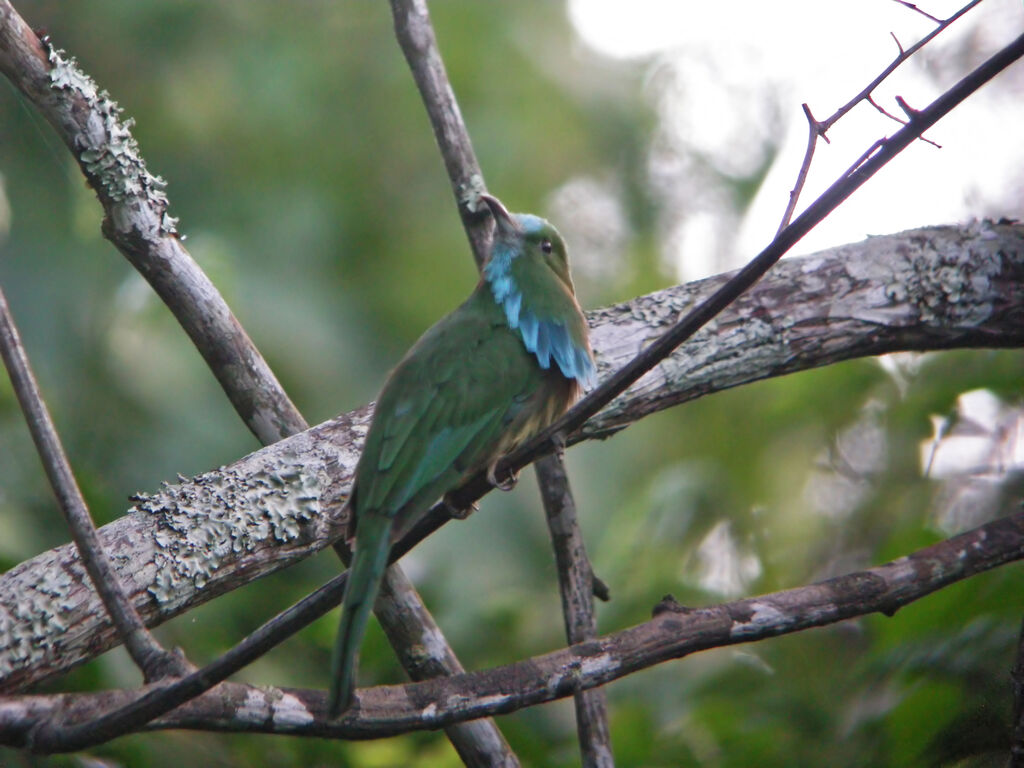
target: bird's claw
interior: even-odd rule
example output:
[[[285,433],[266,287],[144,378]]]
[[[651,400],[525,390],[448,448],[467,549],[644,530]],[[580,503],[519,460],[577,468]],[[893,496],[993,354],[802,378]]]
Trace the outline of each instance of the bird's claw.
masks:
[[[496,475],[497,461],[488,467],[487,474],[487,478],[490,484],[497,489],[505,492],[510,491],[516,486],[519,476],[519,472],[510,471],[507,477],[503,480],[499,480]]]
[[[476,502],[471,503],[467,508],[456,504],[449,494],[445,494],[442,500],[450,515],[453,519],[463,520],[467,519],[473,512],[478,511],[479,507]]]

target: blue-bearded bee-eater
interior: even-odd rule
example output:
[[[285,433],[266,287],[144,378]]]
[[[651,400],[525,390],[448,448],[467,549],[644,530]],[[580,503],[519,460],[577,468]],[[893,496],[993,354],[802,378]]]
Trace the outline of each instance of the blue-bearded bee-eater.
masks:
[[[377,404],[356,471],[349,502],[354,535],[354,548],[333,657],[329,715],[336,718],[352,701],[359,650],[387,563],[392,543],[406,534],[434,503],[482,469],[496,486],[494,467],[501,457],[560,417],[584,388],[594,384],[595,370],[585,318],[576,299],[563,238],[549,222],[530,214],[510,214],[496,197],[481,195],[497,223],[493,243],[478,285],[466,301],[423,334],[387,378]]]

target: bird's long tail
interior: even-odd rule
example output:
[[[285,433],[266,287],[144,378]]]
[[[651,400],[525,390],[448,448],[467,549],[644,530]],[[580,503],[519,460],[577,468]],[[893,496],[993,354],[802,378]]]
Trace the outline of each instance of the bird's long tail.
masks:
[[[384,514],[369,512],[361,515],[358,521],[355,551],[349,570],[338,634],[332,657],[331,684],[328,707],[329,717],[336,718],[351,705],[354,688],[359,650],[387,563],[390,547],[391,518]]]

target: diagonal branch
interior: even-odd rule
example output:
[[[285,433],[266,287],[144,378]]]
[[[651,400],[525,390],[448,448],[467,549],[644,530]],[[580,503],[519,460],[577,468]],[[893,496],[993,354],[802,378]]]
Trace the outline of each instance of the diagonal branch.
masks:
[[[882,565],[796,588],[704,608],[685,608],[669,598],[656,605],[652,620],[605,636],[506,666],[411,684],[358,690],[358,705],[337,721],[325,720],[326,697],[322,691],[256,688],[228,683],[151,724],[148,728],[190,728],[200,730],[270,733],[352,739],[380,738],[518,710],[600,686],[645,668],[707,649],[757,641],[879,612],[892,617],[900,608],[953,583],[1024,558],[1024,512],[1017,512]],[[91,712],[138,698],[138,692],[120,691],[101,694],[73,694],[8,697],[0,714],[0,744],[29,747],[41,752],[76,750],[89,744],[60,737],[74,730],[41,725],[58,712],[72,720],[87,719]]]
[[[75,478],[48,409],[42,398],[3,291],[0,289],[0,353],[47,475],[71,533],[79,556],[120,638],[147,681],[157,680],[170,674],[181,674],[187,669],[182,659],[163,649],[147,629],[126,594],[107,554],[99,540],[95,526]]]

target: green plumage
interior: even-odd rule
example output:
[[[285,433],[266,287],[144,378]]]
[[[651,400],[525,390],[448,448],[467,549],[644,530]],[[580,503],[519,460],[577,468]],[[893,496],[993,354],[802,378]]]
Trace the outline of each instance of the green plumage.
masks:
[[[578,394],[579,381],[548,360],[542,362],[524,339],[486,274],[466,302],[429,329],[413,346],[390,375],[380,395],[357,469],[350,504],[355,530],[355,547],[334,656],[329,712],[333,718],[351,703],[358,651],[386,564],[391,543],[404,535],[437,500],[481,469],[490,468],[504,454],[558,417]],[[498,221],[495,248],[514,247],[510,261],[538,257],[535,266],[522,261],[536,305],[568,329],[565,343],[586,342],[586,325],[573,294],[566,264],[563,275],[545,265],[556,242],[559,258],[565,263],[565,247],[554,228],[535,217],[512,217],[494,198],[486,198]],[[545,225],[536,232],[524,230],[525,219]],[[593,368],[588,345],[582,353]]]

